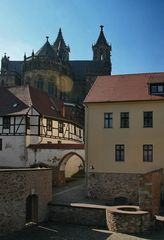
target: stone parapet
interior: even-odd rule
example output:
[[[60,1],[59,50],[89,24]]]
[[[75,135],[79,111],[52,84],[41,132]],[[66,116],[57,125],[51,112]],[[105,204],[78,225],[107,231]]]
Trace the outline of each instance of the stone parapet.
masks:
[[[52,204],[53,203],[49,204],[49,220],[56,223],[65,224],[77,224],[91,226],[96,226],[107,227],[106,222],[106,207],[96,205],[88,204],[80,204],[80,203],[68,205],[62,205]]]

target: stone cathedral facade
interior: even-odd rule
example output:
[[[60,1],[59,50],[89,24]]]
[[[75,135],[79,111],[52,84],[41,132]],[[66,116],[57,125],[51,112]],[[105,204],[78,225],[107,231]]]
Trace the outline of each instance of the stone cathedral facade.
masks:
[[[38,51],[34,52],[29,56],[24,55],[24,60],[20,61],[10,61],[10,58],[5,54],[2,58],[1,62],[0,81],[0,86],[5,86],[10,87],[24,85],[29,85],[40,89],[47,92],[51,96],[57,97],[69,105],[74,105],[78,106],[82,105],[84,99],[90,88],[98,75],[111,75],[111,45],[107,41],[104,34],[103,27],[104,26],[100,26],[100,32],[96,43],[92,46],[93,56],[92,60],[69,60],[70,47],[65,43],[61,29],[60,28],[56,39],[52,45],[49,41],[48,37],[46,37],[46,41],[42,47]]]

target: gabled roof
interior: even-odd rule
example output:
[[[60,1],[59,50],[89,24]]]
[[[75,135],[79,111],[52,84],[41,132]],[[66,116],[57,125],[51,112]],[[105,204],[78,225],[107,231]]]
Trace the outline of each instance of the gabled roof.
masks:
[[[28,104],[24,101],[22,101],[22,100],[19,96],[15,95],[14,95],[12,91],[10,91],[10,88],[2,87],[0,87],[0,116],[11,115],[22,115],[26,114],[29,108]],[[24,93],[23,91],[23,95],[26,95],[25,91]]]
[[[97,77],[97,78],[91,89],[86,97],[84,101],[84,103],[109,102],[133,101],[155,100],[164,100],[164,96],[159,96],[151,95],[149,92],[149,84],[152,83],[163,82],[164,84],[164,72],[160,73],[151,73],[135,74],[123,75],[101,76]]]
[[[52,118],[64,119],[68,121],[69,120],[75,122],[73,117],[68,109],[65,110],[65,116],[63,116],[63,106],[64,106],[63,102],[58,99],[54,97],[50,97],[47,93],[36,88],[34,88],[30,86],[24,86],[19,87],[9,87],[11,88],[4,87],[0,87],[0,116],[15,115],[26,115],[32,105],[35,109],[40,115]]]

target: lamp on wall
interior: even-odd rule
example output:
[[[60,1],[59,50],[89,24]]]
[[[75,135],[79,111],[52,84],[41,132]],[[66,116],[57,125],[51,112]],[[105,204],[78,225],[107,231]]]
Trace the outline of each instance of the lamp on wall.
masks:
[[[79,171],[84,169],[83,165],[81,164],[78,166],[79,170]]]
[[[35,188],[32,188],[31,191],[31,195],[34,195],[35,193]]]
[[[90,170],[94,170],[95,169],[93,165],[91,165],[90,168]]]

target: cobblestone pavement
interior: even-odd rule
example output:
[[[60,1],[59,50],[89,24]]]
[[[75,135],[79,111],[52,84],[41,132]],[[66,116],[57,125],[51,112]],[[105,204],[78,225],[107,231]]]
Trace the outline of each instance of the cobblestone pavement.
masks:
[[[81,203],[96,204],[105,205],[108,203],[107,200],[89,199],[86,195],[86,187],[85,180],[84,178],[80,178],[75,181],[68,183],[66,186],[53,189],[53,200],[52,202],[56,204],[64,204],[77,203]]]
[[[74,225],[58,225],[50,223],[48,223],[32,227],[31,227],[27,229],[4,236],[0,235],[0,240],[106,240],[110,234],[109,233],[108,231],[104,231],[101,229],[95,229],[91,227]]]
[[[144,235],[140,236],[133,236],[125,234],[115,233],[110,233],[109,231],[102,229],[94,227],[83,226],[75,225],[59,225],[51,223],[46,223],[40,225],[28,228],[21,231],[20,231],[6,235],[0,235],[0,240],[164,240],[164,230],[161,230]]]

